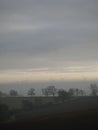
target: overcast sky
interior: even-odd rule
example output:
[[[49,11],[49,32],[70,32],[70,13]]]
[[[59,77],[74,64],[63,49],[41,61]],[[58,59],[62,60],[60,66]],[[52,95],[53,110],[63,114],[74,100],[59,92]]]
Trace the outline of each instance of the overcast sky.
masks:
[[[0,83],[4,83],[20,81],[36,81],[61,80],[73,80],[82,79],[84,75],[84,77],[92,79],[98,79],[98,0],[0,0]]]

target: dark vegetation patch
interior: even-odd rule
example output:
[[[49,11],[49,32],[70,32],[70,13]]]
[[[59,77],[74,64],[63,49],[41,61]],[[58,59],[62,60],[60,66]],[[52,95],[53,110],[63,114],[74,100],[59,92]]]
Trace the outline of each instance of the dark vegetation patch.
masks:
[[[53,130],[68,129],[66,130],[71,129],[75,129],[73,128],[82,129],[80,128],[84,129],[88,129],[92,128],[95,129],[97,127],[98,123],[98,109],[94,110],[83,111],[75,112],[63,113],[61,114],[51,115],[35,118],[33,118],[21,120],[16,121],[4,124],[1,125],[3,129],[15,129],[13,130],[18,129],[16,130],[21,129],[27,129],[32,130],[30,129],[38,130],[36,129],[40,130],[44,129],[46,130],[50,129],[48,130]]]

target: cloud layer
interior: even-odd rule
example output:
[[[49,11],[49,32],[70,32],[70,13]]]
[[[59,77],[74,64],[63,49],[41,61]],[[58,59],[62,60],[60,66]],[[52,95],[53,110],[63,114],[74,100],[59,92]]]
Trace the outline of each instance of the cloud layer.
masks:
[[[16,69],[20,70],[37,69],[40,71],[39,69],[48,68],[48,73],[52,73],[58,71],[65,71],[64,68],[66,68],[66,72],[70,71],[68,67],[75,68],[74,71],[79,71],[85,72],[87,71],[92,72],[92,70],[98,72],[96,68],[98,64],[98,25],[98,0],[27,0],[1,0],[0,3],[0,71],[4,71],[13,70],[15,71]],[[95,69],[93,68],[95,65]],[[82,70],[81,68],[82,65]]]

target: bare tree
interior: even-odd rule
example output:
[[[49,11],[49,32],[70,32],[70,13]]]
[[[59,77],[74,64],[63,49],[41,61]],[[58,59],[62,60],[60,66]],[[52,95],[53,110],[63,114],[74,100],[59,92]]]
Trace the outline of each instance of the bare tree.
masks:
[[[69,92],[67,92],[67,91],[63,89],[59,89],[58,92],[58,96],[64,103],[64,100],[70,96]]]
[[[97,96],[98,90],[98,86],[94,83],[92,84],[90,84],[91,94],[93,96]]]
[[[79,96],[80,92],[81,91],[77,88],[75,89],[76,95],[77,96]]]
[[[35,95],[35,89],[34,88],[30,88],[28,92],[28,95],[33,96]]]
[[[55,86],[49,86],[46,88],[42,89],[42,94],[46,96],[50,96],[48,95],[52,96],[50,95],[55,96],[57,93],[57,88],[56,90]]]
[[[49,93],[47,88],[43,88],[42,90],[42,94],[45,96],[49,96]]]
[[[81,89],[80,92],[80,96],[84,96],[85,93],[84,90]]]
[[[18,96],[18,92],[15,90],[14,89],[10,90],[10,94],[9,92],[10,96]]]
[[[74,88],[70,88],[68,92],[69,92],[70,96],[74,96],[75,94],[75,89]]]
[[[49,92],[49,95],[55,96],[57,93],[57,88],[56,90],[55,86],[48,86],[47,88]]]

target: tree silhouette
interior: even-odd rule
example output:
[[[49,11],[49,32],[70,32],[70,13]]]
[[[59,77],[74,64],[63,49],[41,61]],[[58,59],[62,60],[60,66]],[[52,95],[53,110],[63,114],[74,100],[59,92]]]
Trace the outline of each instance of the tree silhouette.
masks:
[[[28,92],[28,95],[33,96],[35,95],[35,89],[34,88],[30,88]]]
[[[11,89],[9,94],[11,95],[9,96],[18,96],[18,92],[17,91],[12,89],[12,91]]]
[[[45,96],[49,96],[49,92],[47,88],[43,88],[42,90],[42,94]]]
[[[66,98],[68,98],[70,96],[69,92],[65,91],[67,90],[61,89],[58,91],[58,97],[64,102]]]
[[[98,90],[98,86],[94,83],[92,84],[90,84],[91,94],[93,96],[97,96]]]
[[[57,88],[56,90],[55,86],[48,86],[47,88],[49,92],[50,95],[55,96],[57,92]]]
[[[52,96],[50,95],[55,96],[57,93],[57,88],[56,90],[55,86],[49,86],[46,88],[42,89],[42,94],[46,96],[50,96],[48,95]]]
[[[80,92],[81,91],[77,88],[75,89],[76,95],[77,96],[79,96]]]
[[[84,96],[84,90],[81,89],[80,92],[80,96]]]
[[[74,96],[75,94],[75,89],[74,88],[70,88],[68,92],[69,92],[70,96]]]

